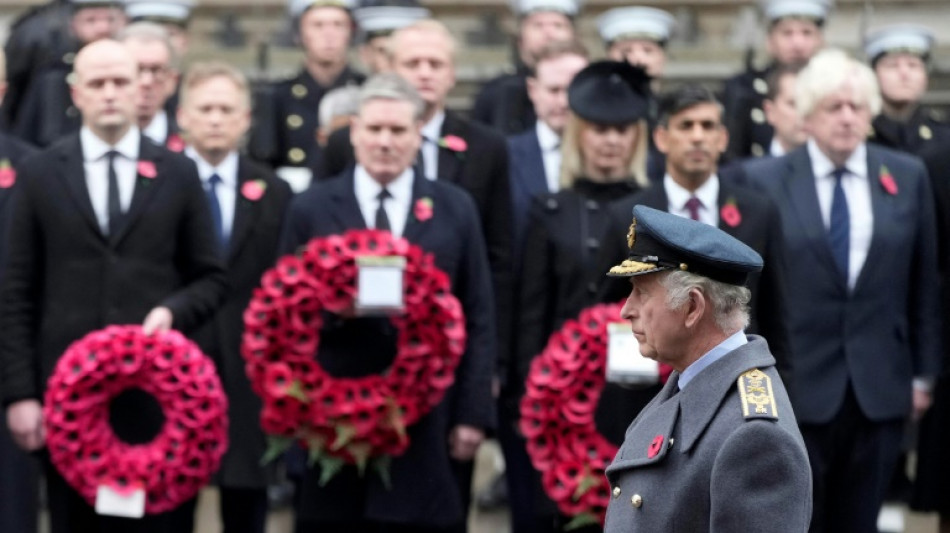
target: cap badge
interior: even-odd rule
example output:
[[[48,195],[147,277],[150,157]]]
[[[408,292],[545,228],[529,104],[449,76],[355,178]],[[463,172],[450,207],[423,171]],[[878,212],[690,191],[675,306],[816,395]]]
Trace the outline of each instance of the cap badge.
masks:
[[[627,238],[628,247],[632,250],[634,246],[636,238],[636,219],[634,218],[630,226],[628,231]]]

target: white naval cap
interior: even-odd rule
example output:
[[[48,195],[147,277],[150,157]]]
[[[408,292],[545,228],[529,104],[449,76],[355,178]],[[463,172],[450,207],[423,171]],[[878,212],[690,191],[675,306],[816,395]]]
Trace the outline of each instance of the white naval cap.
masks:
[[[584,0],[511,0],[512,9],[516,14],[524,16],[534,12],[545,11],[551,11],[561,13],[570,17],[576,16]]]
[[[93,7],[102,6],[121,6],[125,4],[126,0],[69,0],[69,3],[75,8]]]
[[[867,58],[873,62],[881,56],[887,53],[904,52],[924,57],[928,56],[935,42],[935,35],[933,31],[925,26],[910,24],[894,24],[872,30],[866,35],[864,47]]]
[[[356,7],[354,0],[288,0],[288,8],[289,14],[293,17],[298,17],[312,7],[339,7],[349,11]]]
[[[762,9],[765,16],[768,20],[773,22],[788,17],[800,17],[813,19],[819,21],[824,21],[833,5],[833,0],[762,0]]]
[[[391,32],[410,25],[416,21],[430,17],[431,13],[428,9],[421,7],[397,6],[372,6],[359,8],[354,11],[354,17],[359,28],[365,34],[370,35]]]
[[[668,12],[650,7],[633,6],[610,9],[598,18],[598,29],[602,40],[607,44],[622,39],[644,39],[664,43],[669,40],[675,20]]]
[[[132,21],[143,20],[153,20],[183,23],[189,19],[192,10],[197,3],[196,0],[164,0],[160,1],[150,0],[126,0],[126,6],[125,10],[126,14]]]

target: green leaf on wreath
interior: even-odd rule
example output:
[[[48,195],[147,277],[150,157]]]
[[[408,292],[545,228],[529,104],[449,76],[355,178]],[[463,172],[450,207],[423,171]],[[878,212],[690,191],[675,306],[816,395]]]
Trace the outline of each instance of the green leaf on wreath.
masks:
[[[581,528],[590,525],[599,524],[599,521],[594,514],[585,512],[577,515],[564,527],[565,532]]]
[[[373,469],[378,473],[384,486],[388,490],[392,490],[392,485],[390,472],[391,462],[391,456],[381,456],[373,459],[372,464]]]
[[[268,435],[267,438],[267,448],[263,456],[260,461],[260,465],[265,466],[283,455],[293,444],[295,439],[291,437]]]
[[[336,433],[336,437],[330,449],[334,451],[337,451],[345,447],[357,433],[355,427],[345,424],[340,424],[335,427]]]
[[[598,484],[598,479],[592,476],[586,475],[588,476],[583,477],[573,495],[574,501],[578,501],[582,496]]]
[[[371,449],[370,444],[363,442],[351,443],[347,448],[347,451],[352,455],[356,462],[356,464],[360,477],[364,476]]]
[[[403,421],[401,409],[395,401],[391,398],[387,400],[387,409],[385,421],[399,436],[403,440],[406,436],[406,428]]]
[[[286,390],[286,395],[299,401],[305,404],[310,404],[310,399],[304,389],[301,381],[295,379]]]
[[[319,486],[323,487],[343,468],[344,464],[343,459],[327,455],[325,455],[319,460],[321,471],[319,482]]]
[[[323,454],[325,446],[325,440],[321,437],[310,437],[307,439],[308,453],[308,467],[312,467],[319,461]]]

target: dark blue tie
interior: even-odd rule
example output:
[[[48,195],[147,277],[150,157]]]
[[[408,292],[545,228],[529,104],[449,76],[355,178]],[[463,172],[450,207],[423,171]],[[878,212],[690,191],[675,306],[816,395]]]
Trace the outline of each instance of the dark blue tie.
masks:
[[[842,179],[847,172],[845,168],[834,169],[832,175],[835,180],[834,192],[832,201],[830,219],[829,238],[833,255],[837,266],[844,279],[846,286],[849,277],[850,227],[849,211],[846,197],[842,185]]]
[[[225,255],[227,247],[223,229],[223,219],[221,209],[216,190],[218,185],[224,183],[218,174],[212,174],[208,181],[208,186],[206,192],[206,196],[212,216],[212,222],[217,245],[221,256]]]

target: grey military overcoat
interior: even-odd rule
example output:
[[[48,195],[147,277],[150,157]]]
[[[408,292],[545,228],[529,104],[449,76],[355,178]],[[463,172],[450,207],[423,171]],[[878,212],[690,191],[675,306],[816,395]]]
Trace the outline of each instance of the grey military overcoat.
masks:
[[[613,492],[606,516],[605,533],[637,532],[732,533],[758,531],[800,533],[808,531],[812,507],[812,483],[806,450],[785,389],[774,367],[775,362],[763,338],[749,335],[749,342],[706,368],[678,393],[678,373],[673,374],[663,389],[628,428],[623,445],[606,473]]]

